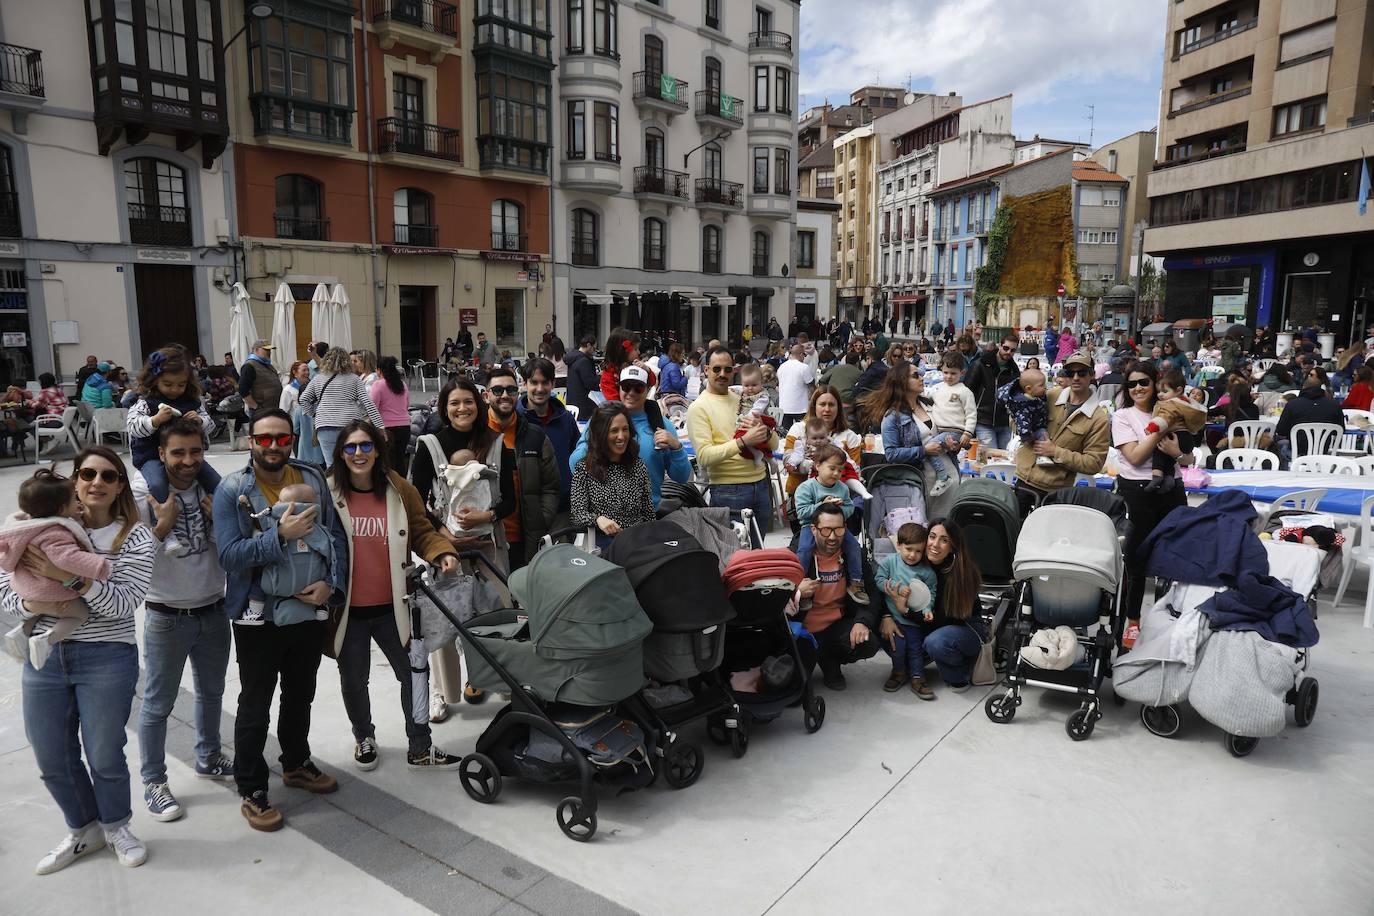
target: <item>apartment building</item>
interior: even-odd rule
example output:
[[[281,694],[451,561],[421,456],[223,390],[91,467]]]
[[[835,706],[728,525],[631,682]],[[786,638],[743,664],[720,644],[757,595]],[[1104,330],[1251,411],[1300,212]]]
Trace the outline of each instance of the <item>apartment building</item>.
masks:
[[[1138,131],[1104,145],[1093,152],[1090,159],[1110,172],[1121,176],[1128,184],[1125,201],[1122,206],[1123,225],[1126,235],[1123,239],[1115,274],[1118,283],[1125,283],[1136,274],[1142,238],[1137,238],[1148,224],[1149,207],[1148,188],[1149,177],[1153,168],[1158,137],[1156,128],[1146,131]]]
[[[1015,149],[1014,164],[1022,164],[1064,150],[1071,149],[1075,160],[1086,158],[1091,154],[1091,147],[1087,144],[1075,141],[1055,140],[1041,137],[1036,133],[1030,140],[1016,140]]]
[[[1374,149],[1374,7],[1364,0],[1188,0],[1169,4],[1159,132],[1160,160],[1149,179],[1150,227],[1146,234],[1146,251],[1163,257],[1168,276],[1165,318],[1214,317],[1281,329],[1319,324],[1336,333],[1338,343],[1365,336],[1374,290],[1374,216],[1359,213],[1362,158]]]
[[[740,340],[746,324],[762,335],[770,316],[787,323],[795,282],[797,87],[798,0],[614,2],[610,0],[560,0],[558,14],[563,40],[558,50],[553,207],[554,280],[560,328],[571,328],[571,339],[590,334],[602,340],[612,328],[627,324],[684,341]]]

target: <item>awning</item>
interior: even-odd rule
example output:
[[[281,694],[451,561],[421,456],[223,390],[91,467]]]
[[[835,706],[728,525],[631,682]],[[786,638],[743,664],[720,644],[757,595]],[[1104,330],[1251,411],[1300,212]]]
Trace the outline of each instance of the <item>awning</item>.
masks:
[[[901,296],[893,296],[889,301],[893,303],[917,303],[925,301],[928,297],[924,294],[919,295]]]
[[[714,304],[712,299],[709,297],[693,296],[688,298],[692,307],[706,307]]]
[[[615,296],[608,294],[583,294],[579,293],[576,295],[582,295],[588,304],[597,305],[609,305],[614,303]]]
[[[729,296],[715,297],[715,304],[721,306],[733,306],[737,304],[737,296]]]

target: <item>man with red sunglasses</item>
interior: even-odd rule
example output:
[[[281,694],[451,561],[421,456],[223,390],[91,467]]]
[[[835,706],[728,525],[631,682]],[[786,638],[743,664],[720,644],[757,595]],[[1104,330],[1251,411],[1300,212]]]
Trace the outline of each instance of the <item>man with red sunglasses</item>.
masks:
[[[1016,455],[1017,493],[1024,515],[1041,502],[1047,493],[1073,484],[1077,474],[1093,475],[1101,471],[1108,451],[1110,434],[1110,417],[1106,403],[1100,400],[1094,387],[1094,367],[1091,355],[1081,350],[1067,356],[1063,362],[1057,387],[1047,393],[1049,407],[1048,438],[1034,443],[1023,443]],[[1037,464],[1036,457],[1049,457],[1051,464]]]
[[[337,790],[338,782],[311,763],[308,733],[326,623],[315,619],[279,626],[273,621],[273,606],[260,587],[262,569],[295,547],[316,522],[329,534],[333,547],[328,581],[315,582],[294,597],[314,607],[339,606],[345,599],[349,557],[347,537],[330,498],[296,512],[293,506],[277,521],[265,510],[277,503],[280,492],[288,485],[306,483],[323,497],[329,492],[324,476],[313,466],[290,458],[294,441],[291,418],[278,408],[255,412],[250,424],[251,460],[247,467],[224,478],[214,494],[214,528],[220,560],[226,574],[225,610],[233,624],[240,688],[235,727],[235,779],[242,801],[240,811],[254,830],[280,830],[284,817],[268,800],[269,769],[264,757],[273,695],[278,681],[282,684],[278,728],[284,784],[321,795]]]

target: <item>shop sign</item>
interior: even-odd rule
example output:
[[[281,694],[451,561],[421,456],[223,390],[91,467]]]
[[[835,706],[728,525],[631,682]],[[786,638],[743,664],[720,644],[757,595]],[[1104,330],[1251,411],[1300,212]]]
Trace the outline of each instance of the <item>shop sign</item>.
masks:
[[[0,292],[0,310],[27,310],[28,307],[26,293],[17,291]]]
[[[460,326],[475,326],[478,322],[477,314],[479,310],[472,308],[460,308],[459,315]]]
[[[0,255],[18,255],[19,251],[19,245],[16,243],[0,242]]]
[[[391,255],[409,256],[418,255],[452,255],[457,253],[456,249],[420,246],[406,246],[394,245],[392,246],[383,246],[384,253]]]
[[[1229,294],[1213,295],[1212,300],[1212,315],[1214,319],[1232,319],[1238,322],[1243,322],[1249,297],[1243,293],[1241,294]]]
[[[190,251],[184,250],[144,249],[136,249],[136,259],[140,261],[179,262],[188,262],[192,260],[192,255]]]
[[[817,300],[817,293],[813,290],[799,290],[795,292],[794,302],[799,305],[804,304],[816,305]]]
[[[26,332],[4,332],[0,337],[0,345],[7,348],[16,347],[26,347],[28,344],[28,336]]]
[[[541,259],[540,254],[525,252],[516,252],[500,250],[485,250],[481,252],[481,257],[486,260],[493,261],[520,262],[533,262],[538,263]]]

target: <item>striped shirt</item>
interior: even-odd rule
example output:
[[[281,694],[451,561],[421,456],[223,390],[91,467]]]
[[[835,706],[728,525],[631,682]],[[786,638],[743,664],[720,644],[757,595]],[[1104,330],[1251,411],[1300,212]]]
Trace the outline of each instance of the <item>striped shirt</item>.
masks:
[[[152,578],[156,541],[150,529],[142,524],[135,524],[116,554],[110,554],[122,525],[119,521],[108,525],[88,532],[97,553],[112,557],[110,578],[105,582],[93,581],[83,599],[90,612],[89,620],[68,638],[73,641],[135,643],[135,611],[143,605]],[[22,600],[10,586],[11,573],[0,570],[0,613],[22,621],[35,617],[23,609]],[[43,634],[51,628],[55,618],[40,616],[34,628],[34,635]]]
[[[300,406],[308,414],[314,417],[316,429],[341,428],[359,419],[365,419],[381,430],[385,426],[377,407],[369,395],[362,379],[351,373],[337,373],[332,375],[319,374],[314,377],[300,396]]]

